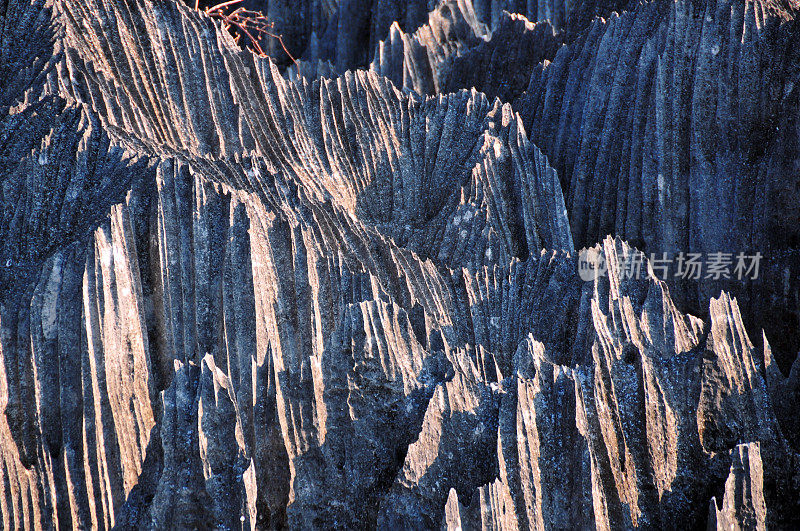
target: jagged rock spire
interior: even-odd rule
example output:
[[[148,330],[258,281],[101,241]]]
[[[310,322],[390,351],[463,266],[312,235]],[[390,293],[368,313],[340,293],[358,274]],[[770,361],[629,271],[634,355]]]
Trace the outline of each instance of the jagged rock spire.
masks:
[[[777,371],[768,342],[752,343],[735,298],[724,292],[710,300],[706,320],[684,313],[641,253],[618,238],[606,237],[591,252],[607,264],[606,275],[584,280],[559,177],[522,123],[532,116],[472,89],[428,97],[400,89],[376,72],[350,72],[332,79],[285,79],[273,64],[242,50],[209,18],[172,1],[0,2],[4,35],[0,52],[21,75],[18,81],[0,81],[2,120],[0,211],[0,409],[0,511],[4,528],[136,527],[153,528],[478,527],[674,527],[689,519],[714,525],[797,525],[797,430],[786,398],[797,395],[797,374]],[[546,38],[546,26],[507,16],[508,30]],[[590,40],[614,23],[599,22],[581,39]],[[492,48],[482,39],[458,58]],[[633,276],[622,266],[635,258],[643,274]],[[534,72],[550,70],[570,48],[561,48],[551,64]],[[44,40],[5,37],[25,34],[50,36]]]

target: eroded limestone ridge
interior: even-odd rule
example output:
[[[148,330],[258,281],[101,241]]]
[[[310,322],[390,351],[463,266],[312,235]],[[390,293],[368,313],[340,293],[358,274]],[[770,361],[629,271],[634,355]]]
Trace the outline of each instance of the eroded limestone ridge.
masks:
[[[213,21],[179,3],[163,0],[0,0],[0,410],[0,506],[3,528],[466,528],[538,529],[715,526],[720,529],[800,526],[800,432],[796,412],[800,391],[800,360],[782,373],[766,335],[750,336],[736,298],[723,291],[703,300],[705,319],[686,314],[638,250],[616,237],[598,237],[595,252],[609,264],[607,274],[586,282],[578,273],[578,246],[595,233],[574,222],[608,212],[582,208],[574,201],[578,171],[558,139],[586,133],[576,118],[547,120],[548,113],[589,118],[601,73],[591,74],[586,96],[571,77],[601,67],[590,58],[619,59],[618,75],[642,79],[643,117],[667,96],[661,85],[693,70],[679,60],[667,69],[676,21],[691,43],[699,30],[679,17],[689,7],[660,0],[576,31],[584,19],[529,22],[518,15],[500,15],[488,26],[483,11],[462,0],[439,6],[413,35],[393,26],[369,69],[326,78],[309,62],[284,77],[270,61],[241,50]],[[788,7],[726,3],[715,10],[732,18],[731,43],[777,12],[791,24]],[[635,40],[647,54],[612,55],[622,28],[637,27],[639,16],[660,21],[652,39]],[[662,123],[641,119],[644,134],[633,135],[610,113],[608,145],[633,139],[652,150]],[[502,60],[511,53],[530,82],[490,86],[495,76],[468,73],[470,63],[512,75]],[[737,84],[742,102],[771,98],[774,83]],[[554,107],[543,94],[558,78],[576,95]],[[669,235],[682,226],[656,217],[650,235]],[[790,42],[793,29],[777,24],[764,42]],[[635,257],[645,274],[638,279],[619,267]],[[482,84],[492,99],[475,90],[457,90],[460,83]],[[774,144],[752,164],[768,167]],[[754,44],[767,66],[769,45]],[[781,82],[790,103],[794,89]]]

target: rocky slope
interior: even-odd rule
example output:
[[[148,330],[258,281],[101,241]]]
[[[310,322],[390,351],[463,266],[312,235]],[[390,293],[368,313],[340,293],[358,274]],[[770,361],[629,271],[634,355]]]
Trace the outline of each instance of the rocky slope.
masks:
[[[589,245],[610,233],[619,234],[649,253],[708,252],[763,252],[766,262],[756,282],[720,281],[673,284],[673,291],[684,306],[697,312],[721,289],[729,290],[742,300],[751,335],[763,328],[778,341],[782,366],[786,371],[800,346],[800,336],[796,331],[800,321],[800,277],[797,227],[798,211],[797,165],[800,155],[795,117],[798,113],[798,27],[792,11],[763,2],[651,2],[594,26],[574,43],[562,48],[551,64],[534,69],[528,88],[515,104],[533,141],[549,156],[561,179],[576,245]]]
[[[692,317],[673,301],[670,286],[656,279],[641,253],[620,239],[598,235],[592,252],[610,264],[606,275],[586,282],[578,273],[576,209],[561,158],[541,136],[545,121],[532,122],[534,83],[497,88],[514,105],[454,86],[476,78],[435,78],[439,69],[488,52],[501,34],[522,31],[520,62],[540,77],[571,51],[566,32],[506,14],[490,27],[481,8],[459,1],[460,11],[435,11],[413,36],[396,27],[371,69],[330,78],[287,80],[271,62],[241,50],[210,19],[173,1],[0,0],[0,112],[0,409],[0,508],[3,528],[454,528],[675,527],[684,525],[755,528],[800,526],[800,433],[794,409],[800,390],[800,360],[781,372],[766,335],[749,335],[736,298],[722,292],[704,300],[707,318]],[[426,74],[396,77],[398,64],[428,64]],[[645,275],[633,279],[622,265],[640,261]],[[669,224],[659,217],[652,221],[667,234]]]
[[[434,59],[425,61],[414,45],[406,44],[402,63],[380,49],[372,68],[397,83],[423,93],[450,92],[469,86],[507,102],[520,114],[530,138],[551,161],[561,180],[574,240],[578,247],[595,244],[608,234],[619,234],[648,254],[715,253],[762,252],[764,258],[758,279],[744,282],[701,278],[699,282],[670,281],[672,292],[682,306],[706,317],[707,301],[724,289],[741,299],[749,331],[757,335],[763,327],[775,338],[780,365],[787,371],[800,347],[800,253],[798,235],[797,163],[800,159],[797,84],[800,79],[797,54],[799,33],[795,5],[765,2],[675,2],[653,1],[636,4],[629,11],[593,21],[577,38],[554,30],[548,21],[532,25],[519,16],[505,14],[496,30],[475,46],[464,38],[452,37],[450,47],[426,45],[427,50],[456,50],[450,53],[429,53]],[[437,20],[428,25],[435,31]]]
[[[378,43],[397,31],[411,34],[430,21],[430,14],[447,3],[456,11],[468,9],[476,22],[491,30],[501,25],[505,12],[519,14],[534,22],[547,21],[568,40],[572,40],[587,27],[595,17],[606,16],[631,4],[630,0],[583,0],[575,2],[565,2],[561,0],[543,0],[535,2],[523,0],[300,0],[293,2],[282,0],[242,0],[241,6],[265,13],[274,25],[273,31],[282,37],[292,56],[315,64],[319,61],[330,64],[339,74],[350,68],[363,68],[371,62],[373,51]],[[291,61],[277,41],[266,38],[262,44],[280,65],[288,65]],[[181,0],[192,8],[196,5],[202,9],[223,3],[222,0]],[[389,30],[392,25],[397,26],[396,30]]]

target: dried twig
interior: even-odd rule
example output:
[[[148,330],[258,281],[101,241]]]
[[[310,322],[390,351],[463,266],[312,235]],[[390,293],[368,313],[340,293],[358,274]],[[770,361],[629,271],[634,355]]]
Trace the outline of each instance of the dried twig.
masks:
[[[296,65],[298,63],[288,50],[281,36],[274,32],[274,23],[270,22],[261,12],[249,10],[241,6],[235,7],[244,0],[229,0],[204,9],[205,13],[211,17],[221,20],[225,29],[231,33],[238,45],[242,35],[246,36],[249,41],[247,45],[252,51],[262,57],[269,57],[260,44],[260,39],[265,36],[275,38],[280,44],[283,50]],[[195,8],[199,10],[199,0],[196,0]]]
[[[206,9],[206,13],[210,14],[215,11],[221,11],[226,8],[242,2],[244,0],[231,0],[212,6],[211,6]]]

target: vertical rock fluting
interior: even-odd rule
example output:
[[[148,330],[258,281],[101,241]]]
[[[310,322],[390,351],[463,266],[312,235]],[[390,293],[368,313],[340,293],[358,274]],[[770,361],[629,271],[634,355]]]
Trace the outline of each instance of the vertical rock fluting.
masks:
[[[386,39],[378,43],[369,69],[391,80],[396,86],[413,90],[419,94],[430,94],[452,92],[445,89],[445,73],[453,58],[480,44],[489,34],[489,29],[477,20],[472,3],[468,0],[453,0],[443,3],[429,15],[428,22],[412,33],[404,33],[397,24],[393,24]],[[460,85],[456,90],[467,87],[472,85]]]
[[[4,528],[277,528],[494,526],[502,528],[676,526],[689,520],[719,526],[798,525],[796,427],[788,400],[797,390],[797,375],[782,376],[768,349],[752,346],[735,299],[724,293],[711,300],[707,322],[680,312],[666,285],[649,275],[633,279],[620,264],[647,259],[619,239],[607,238],[593,251],[608,262],[607,276],[581,281],[560,180],[510,107],[472,90],[428,98],[404,93],[374,72],[349,73],[336,79],[287,82],[272,64],[242,51],[207,18],[173,2],[7,2],[0,12],[28,13],[21,26],[56,36],[51,50],[25,40],[4,40],[1,52],[22,66],[25,52],[37,55],[19,86],[4,82],[2,139],[0,345],[0,509]]]
[[[650,253],[761,253],[765,256],[758,280],[751,282],[716,280],[672,283],[676,298],[694,311],[702,312],[707,300],[723,289],[731,290],[741,299],[749,329],[756,334],[762,327],[780,342],[781,364],[786,370],[797,352],[798,294],[797,225],[797,126],[798,33],[794,7],[760,2],[678,2],[644,2],[631,11],[596,23],[573,43],[561,48],[552,62],[535,68],[528,89],[514,104],[533,140],[549,158],[561,179],[576,245],[589,245],[609,233],[619,234]]]
[[[471,3],[467,0],[444,2],[430,15],[428,24],[422,26],[413,34],[403,33],[396,24],[392,26],[387,39],[378,44],[370,69],[392,80],[395,84],[422,94],[451,93],[463,88],[474,88],[485,93],[490,99],[499,98],[503,101],[514,101],[528,86],[531,70],[542,61],[553,59],[565,35],[556,33],[552,25],[546,21],[531,25],[524,17],[503,12],[492,33],[477,20]]]
[[[702,250],[774,241],[767,235],[771,222],[782,216],[765,206],[783,189],[774,181],[792,172],[784,150],[793,145],[787,119],[795,113],[796,39],[795,23],[788,14],[779,12],[762,3],[733,3],[649,2],[632,11],[594,24],[578,41],[562,48],[552,63],[535,70],[528,89],[518,106],[533,140],[552,158],[566,189],[576,242],[594,241],[611,231],[665,250],[695,246]],[[706,224],[707,219],[723,219],[724,223]],[[780,239],[791,242],[791,234]]]
[[[281,42],[277,38],[266,36],[262,38],[262,48],[279,64],[286,65],[292,62],[283,48],[284,44],[294,58],[315,63],[319,61],[330,64],[337,72],[342,73],[349,69],[367,66],[372,58],[371,52],[379,41],[386,37],[392,24],[396,22],[407,31],[412,32],[426,21],[429,10],[441,1],[415,0],[301,0],[297,1],[277,0],[243,0],[237,7],[241,6],[251,10],[264,13],[273,25],[272,34],[281,36]],[[199,7],[203,9],[223,3],[222,0],[200,0]],[[196,0],[181,0],[193,8]]]
[[[267,36],[262,38],[261,47],[279,64],[288,66],[292,62],[283,48],[284,44],[293,56],[316,67],[319,62],[330,66],[330,72],[344,73],[347,69],[364,68],[378,57],[372,55],[380,41],[396,41],[404,35],[417,33],[423,46],[435,45],[430,52],[435,55],[445,33],[454,30],[461,32],[460,38],[466,37],[458,27],[462,24],[464,15],[469,24],[481,28],[481,35],[503,25],[504,12],[521,15],[534,22],[548,22],[569,41],[581,33],[595,17],[604,16],[623,9],[630,3],[626,0],[587,0],[579,2],[568,2],[557,0],[534,2],[514,0],[301,0],[294,2],[283,0],[243,0],[239,6],[266,14],[273,26],[273,33],[281,36],[281,40]],[[208,0],[200,0],[199,7],[203,9],[224,2]],[[181,0],[193,8],[196,0]]]
[[[700,278],[700,282],[671,281],[673,292],[682,305],[702,314],[708,301],[722,289],[731,291],[740,299],[749,330],[756,335],[763,326],[774,340],[782,370],[788,370],[798,349],[800,262],[797,246],[796,161],[798,157],[797,110],[797,25],[794,5],[752,2],[654,2],[633,6],[630,11],[592,22],[583,34],[552,33],[553,20],[531,26],[518,15],[502,15],[488,40],[469,47],[466,40],[457,38],[447,47],[429,45],[426,50],[455,50],[442,54],[411,54],[413,39],[402,39],[405,56],[385,51],[401,48],[392,38],[377,51],[373,69],[420,93],[449,92],[468,86],[510,103],[521,116],[532,141],[549,157],[560,176],[576,244],[591,245],[610,233],[619,234],[649,253],[729,253],[764,254],[756,280]]]

